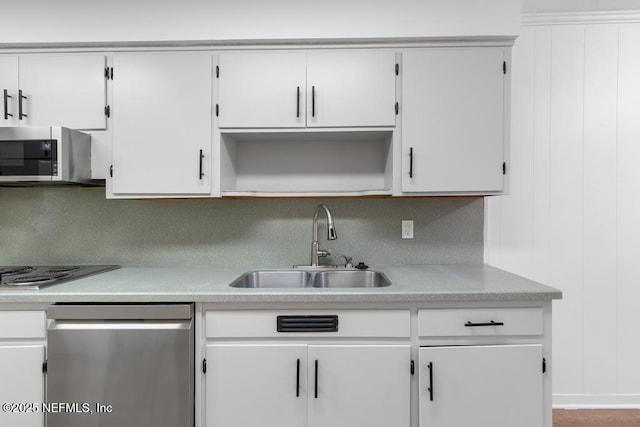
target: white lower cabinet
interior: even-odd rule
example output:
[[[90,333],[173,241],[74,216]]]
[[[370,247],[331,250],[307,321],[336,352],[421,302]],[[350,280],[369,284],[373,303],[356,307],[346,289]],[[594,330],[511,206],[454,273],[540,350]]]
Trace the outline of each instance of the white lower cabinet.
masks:
[[[419,411],[420,427],[515,427],[544,427],[542,348],[540,344],[526,345],[450,346],[421,347],[419,351]]]
[[[350,427],[354,426],[381,427],[410,427],[411,357],[409,310],[328,310],[234,310],[208,310],[205,317],[206,354],[205,391],[205,427]]]
[[[552,427],[550,341],[551,319],[550,304],[434,304],[404,308],[396,305],[387,309],[366,307],[356,309],[319,306],[305,310],[299,309],[258,309],[217,304],[212,308],[205,308],[203,337],[205,341],[202,381],[203,427]]]
[[[410,345],[314,345],[309,347],[309,386],[308,427],[349,427],[358,425],[372,427],[403,426],[408,427],[410,411]]]
[[[209,344],[206,351],[207,368],[206,377],[206,427],[239,427],[262,426],[295,427],[306,425],[310,427],[334,427],[364,425],[370,427],[409,426],[410,406],[410,345],[318,345],[294,344]]]
[[[44,423],[44,417],[42,413],[42,404],[44,400],[45,378],[43,367],[45,360],[46,318],[44,310],[4,310],[0,306],[0,403],[3,407],[0,411],[0,426],[43,427]]]
[[[307,346],[282,344],[262,345],[225,344],[220,345],[207,345],[206,354],[207,365],[206,380],[206,427],[240,427],[263,426],[296,427],[305,425],[307,405],[306,392],[306,376],[302,370],[306,368]]]
[[[0,412],[0,426],[43,427],[42,404],[44,400],[44,383],[43,364],[45,356],[44,345],[0,345],[0,402],[3,406]]]

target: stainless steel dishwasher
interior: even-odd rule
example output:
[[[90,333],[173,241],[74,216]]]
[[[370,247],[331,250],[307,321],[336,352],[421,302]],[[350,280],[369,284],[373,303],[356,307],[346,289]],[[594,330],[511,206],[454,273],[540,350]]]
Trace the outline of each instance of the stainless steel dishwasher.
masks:
[[[47,427],[194,427],[194,341],[193,304],[133,305],[51,305],[47,311],[48,327],[47,368],[45,413]]]

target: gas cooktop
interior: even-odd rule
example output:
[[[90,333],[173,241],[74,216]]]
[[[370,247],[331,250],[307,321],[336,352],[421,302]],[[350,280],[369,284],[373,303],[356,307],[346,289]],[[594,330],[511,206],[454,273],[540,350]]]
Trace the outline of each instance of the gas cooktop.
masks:
[[[84,277],[120,268],[118,265],[80,265],[76,266],[0,266],[0,289],[7,290],[38,290],[44,287],[65,282]]]

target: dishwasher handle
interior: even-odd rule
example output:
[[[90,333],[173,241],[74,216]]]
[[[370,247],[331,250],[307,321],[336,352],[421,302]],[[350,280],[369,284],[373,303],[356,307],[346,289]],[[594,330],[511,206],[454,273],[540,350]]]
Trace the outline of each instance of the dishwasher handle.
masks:
[[[190,330],[193,328],[193,320],[96,320],[69,320],[49,319],[47,329],[50,333],[54,331],[108,331],[112,332],[117,331],[167,331]],[[53,339],[52,334],[48,338]]]
[[[54,320],[189,320],[193,318],[193,304],[126,304],[121,305],[99,304],[52,305],[47,308],[47,318]]]

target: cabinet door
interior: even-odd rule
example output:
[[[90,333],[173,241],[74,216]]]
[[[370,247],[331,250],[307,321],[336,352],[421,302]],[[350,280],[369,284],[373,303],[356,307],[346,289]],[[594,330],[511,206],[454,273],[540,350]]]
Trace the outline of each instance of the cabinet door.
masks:
[[[307,55],[307,127],[346,127],[395,126],[395,52],[377,52],[312,52]]]
[[[410,347],[406,345],[311,345],[309,349],[309,377],[308,381],[309,415],[308,427],[349,427],[356,426],[379,427],[409,427],[410,420]]]
[[[19,59],[19,85],[26,99],[22,100],[24,113],[28,116],[23,121],[28,125],[54,126],[58,125],[76,129],[106,129],[106,80],[104,74],[107,58],[103,55],[22,55]]]
[[[504,88],[503,53],[502,48],[445,48],[413,50],[403,53],[402,114],[403,192],[497,192],[503,189],[504,116],[503,97]]]
[[[0,126],[16,126],[18,123],[18,106],[17,102],[18,90],[18,56],[6,56],[4,55],[0,57],[0,94],[2,97],[0,115]]]
[[[307,345],[215,345],[207,345],[206,356],[207,361],[206,384],[206,427],[261,427],[265,426],[290,427],[306,426],[307,408],[306,392]]]
[[[268,52],[266,53],[226,53],[220,55],[219,65],[220,69],[219,82],[219,128],[288,128],[305,126],[305,53],[290,53]]]
[[[467,427],[471,426],[484,427],[543,427],[543,394],[542,349],[541,345],[506,345],[494,346],[422,347],[419,351],[419,393],[420,427]]]
[[[0,346],[0,403],[35,404],[35,408],[31,407],[16,408],[16,412],[10,412],[0,411],[0,425],[5,426],[36,427],[43,427],[42,405],[44,401],[44,375],[42,371],[42,367],[44,360],[44,345],[31,345],[29,346]]]
[[[177,194],[209,194],[211,190],[211,155],[212,133],[211,127],[212,83],[212,58],[209,54],[193,53],[149,53],[145,54],[120,54],[114,56],[113,106],[112,110],[113,126],[113,141],[112,145],[113,167],[112,190],[114,194]]]

